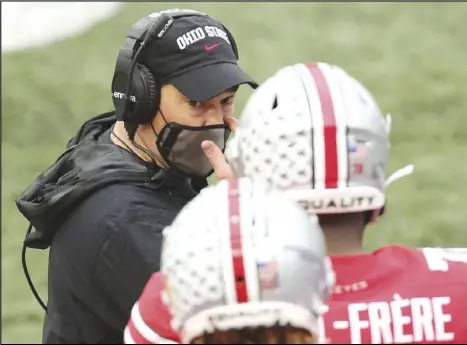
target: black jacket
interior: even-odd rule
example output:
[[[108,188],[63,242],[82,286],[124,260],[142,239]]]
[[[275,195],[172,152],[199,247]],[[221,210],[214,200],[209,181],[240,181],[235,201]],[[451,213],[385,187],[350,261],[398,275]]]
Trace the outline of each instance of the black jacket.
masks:
[[[115,120],[113,113],[105,113],[86,122],[68,144],[67,151],[28,188],[17,200],[17,207],[34,227],[35,231],[26,236],[25,243],[28,247],[44,249],[50,248],[49,262],[48,309],[44,324],[43,343],[123,343],[123,332],[133,305],[138,298],[152,272],[158,271],[160,267],[160,252],[163,228],[171,223],[182,207],[207,185],[206,181],[190,181],[142,161],[139,157],[112,143],[110,139],[110,132]]]

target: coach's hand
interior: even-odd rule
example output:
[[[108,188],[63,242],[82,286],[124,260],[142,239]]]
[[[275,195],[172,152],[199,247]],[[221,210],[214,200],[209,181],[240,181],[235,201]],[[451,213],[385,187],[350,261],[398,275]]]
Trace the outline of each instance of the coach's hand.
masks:
[[[235,178],[235,175],[233,170],[226,160],[222,151],[214,142],[206,140],[201,143],[201,146],[205,154],[212,166],[217,180],[227,179],[228,180]],[[236,119],[232,117],[225,117],[224,121],[231,129],[235,133],[238,123]]]

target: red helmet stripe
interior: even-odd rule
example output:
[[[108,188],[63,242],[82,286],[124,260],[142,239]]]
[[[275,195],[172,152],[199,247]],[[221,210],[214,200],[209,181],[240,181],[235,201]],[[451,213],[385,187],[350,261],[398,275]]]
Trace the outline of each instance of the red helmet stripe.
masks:
[[[325,184],[324,188],[338,188],[338,178],[339,166],[337,142],[337,133],[335,112],[330,89],[324,74],[317,64],[313,63],[306,64],[306,65],[315,83],[321,105],[321,112],[323,127],[324,153],[325,175],[324,180]]]
[[[232,263],[235,282],[234,283],[238,303],[243,303],[248,302],[248,297],[247,284],[245,272],[242,240],[241,231],[241,218],[239,196],[240,192],[238,180],[233,180],[229,182],[229,188],[228,192],[229,198],[229,220],[230,242],[232,254]]]

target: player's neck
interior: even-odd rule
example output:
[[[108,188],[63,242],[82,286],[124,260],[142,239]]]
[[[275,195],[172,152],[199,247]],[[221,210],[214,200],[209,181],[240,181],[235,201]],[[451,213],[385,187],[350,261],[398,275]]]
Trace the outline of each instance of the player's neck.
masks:
[[[363,231],[359,229],[353,229],[349,228],[347,229],[340,227],[338,229],[327,227],[323,228],[325,235],[328,255],[352,255],[365,253],[366,251],[363,244]]]

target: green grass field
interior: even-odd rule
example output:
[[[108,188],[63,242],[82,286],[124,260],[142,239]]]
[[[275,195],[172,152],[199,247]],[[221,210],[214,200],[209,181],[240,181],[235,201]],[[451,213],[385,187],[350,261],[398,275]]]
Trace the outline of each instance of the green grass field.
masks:
[[[383,110],[393,113],[392,154],[389,172],[409,163],[415,164],[415,173],[392,186],[388,193],[389,202],[386,216],[368,230],[367,243],[369,249],[387,243],[399,243],[414,246],[467,246],[467,215],[465,198],[467,191],[467,3],[392,3],[387,4],[371,3],[338,4],[324,3],[177,3],[177,7],[186,7],[208,12],[224,22],[236,36],[243,66],[260,81],[282,66],[293,63],[319,60],[338,64],[362,81],[374,94]],[[112,109],[110,86],[117,51],[131,25],[141,16],[174,5],[161,3],[126,4],[118,15],[84,34],[48,47],[6,55],[2,62],[2,328],[2,343],[41,342],[43,313],[29,289],[21,268],[20,252],[27,224],[17,210],[13,201],[36,176],[54,160],[82,122],[91,116]],[[30,272],[42,297],[47,298],[47,252],[30,250],[28,254]],[[238,106],[240,111],[250,91],[244,88]]]

